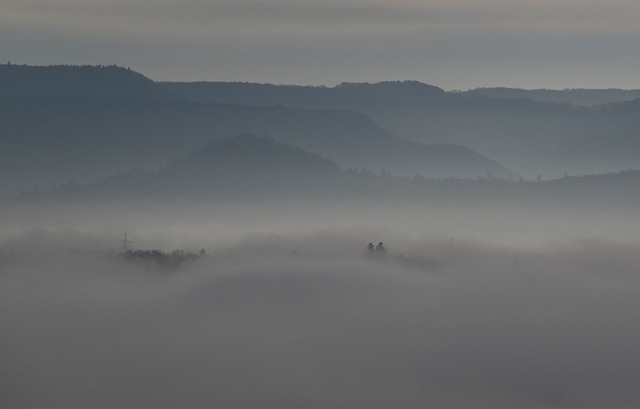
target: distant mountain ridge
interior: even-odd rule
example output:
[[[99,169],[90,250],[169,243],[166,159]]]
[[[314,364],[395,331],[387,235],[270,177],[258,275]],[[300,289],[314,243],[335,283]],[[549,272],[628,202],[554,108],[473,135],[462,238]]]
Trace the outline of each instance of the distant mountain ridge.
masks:
[[[478,88],[466,91],[456,92],[460,95],[470,97],[479,97],[477,96],[506,99],[528,99],[533,101],[563,104],[569,104],[577,106],[594,106],[629,101],[640,98],[640,90],[608,89],[565,89],[561,90],[547,89],[527,89],[500,87],[493,87],[489,88]]]
[[[193,172],[208,174],[215,172],[230,172],[235,173],[256,172],[260,174],[271,173],[289,173],[295,174],[306,173],[330,173],[337,172],[338,168],[335,162],[292,146],[280,143],[268,137],[259,137],[252,134],[241,134],[219,141],[211,142],[169,165],[168,169],[172,171]]]
[[[136,169],[82,185],[77,184],[65,185],[52,190],[49,194],[59,197],[79,197],[92,198],[109,197],[117,200],[126,197],[190,198],[197,197],[208,197],[223,200],[270,198],[280,199],[283,195],[293,197],[304,195],[316,196],[324,194],[346,193],[344,186],[350,173],[339,170],[335,162],[312,153],[276,141],[268,137],[261,137],[250,134],[242,134],[209,143],[190,152],[166,166],[153,171]]]
[[[186,100],[140,74],[125,68],[72,66],[31,67],[6,64],[0,68],[0,141],[0,192],[14,192],[35,187],[44,188],[71,180],[86,181],[136,167],[153,168],[167,163],[206,143],[242,133],[271,136],[277,140],[336,161],[343,168],[364,168],[377,172],[385,169],[395,174],[414,175],[419,173],[426,177],[474,177],[490,173],[497,177],[509,177],[513,175],[508,169],[468,148],[451,144],[424,144],[397,137],[386,131],[364,114],[352,110],[287,108],[283,106],[260,106],[256,104],[205,103]],[[390,83],[372,87],[356,84],[342,84],[345,97],[355,88],[359,96],[379,93],[385,87],[405,89],[402,93],[442,95],[443,91],[434,87],[405,84]]]
[[[242,83],[162,83],[160,84],[184,99],[212,102],[229,102],[258,105],[351,110],[364,113],[394,135],[426,144],[452,144],[465,146],[483,154],[530,178],[540,174],[546,177],[558,177],[566,172],[582,174],[616,171],[640,167],[640,125],[636,119],[640,113],[633,101],[591,107],[577,106],[570,102],[590,103],[633,98],[638,90],[522,90],[503,88],[481,89],[464,92],[446,92],[438,88],[415,81],[398,81],[373,84],[344,84],[334,87],[311,87]]]
[[[201,102],[220,103],[233,103],[247,105],[283,105],[291,107],[318,109],[341,109],[354,110],[365,113],[361,108],[374,109],[382,109],[392,105],[397,107],[410,106],[417,104],[423,104],[432,105],[435,99],[439,101],[450,99],[450,95],[440,88],[416,81],[386,81],[377,83],[343,83],[334,87],[266,84],[237,82],[159,82],[161,86],[184,99]]]
[[[67,65],[35,66],[8,64],[0,64],[0,96],[94,96],[125,97],[164,100],[176,100],[177,97],[148,78],[141,74],[128,68],[116,66],[83,66]]]
[[[352,199],[428,204],[483,203],[503,203],[506,199],[511,203],[538,205],[550,204],[569,208],[608,204],[619,206],[633,206],[640,203],[640,190],[634,188],[640,183],[640,171],[631,170],[613,173],[561,178],[547,181],[511,181],[493,178],[481,178],[477,180],[406,178],[369,172],[340,170],[333,161],[265,137],[244,134],[207,144],[187,154],[165,167],[152,171],[137,169],[85,184],[67,184],[48,192],[22,196],[13,200],[71,199],[102,200],[108,198],[115,201],[131,199],[183,200],[204,199],[240,204],[248,200],[267,203],[288,200],[338,203]]]

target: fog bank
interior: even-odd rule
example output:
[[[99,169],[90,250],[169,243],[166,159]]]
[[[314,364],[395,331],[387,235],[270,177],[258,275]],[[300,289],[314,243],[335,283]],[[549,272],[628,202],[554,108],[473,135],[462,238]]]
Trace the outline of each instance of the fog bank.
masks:
[[[178,271],[158,273],[103,249],[108,245],[94,236],[72,232],[37,231],[3,240],[2,248],[13,247],[13,254],[4,251],[0,265],[0,401],[3,407],[22,408],[61,407],[71,408],[250,407],[418,408],[443,406],[449,408],[574,408],[629,407],[639,399],[638,327],[634,313],[640,306],[639,244],[601,241],[574,241],[535,252],[462,240],[453,244],[407,238],[397,240],[386,255],[367,255],[358,235],[322,233],[291,235],[251,235],[229,245],[209,249],[209,255],[182,266]]]

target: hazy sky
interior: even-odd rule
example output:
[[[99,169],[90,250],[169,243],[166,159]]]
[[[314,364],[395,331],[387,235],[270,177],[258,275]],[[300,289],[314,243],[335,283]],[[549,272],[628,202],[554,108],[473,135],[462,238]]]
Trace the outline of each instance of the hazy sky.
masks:
[[[450,89],[498,85],[528,87],[611,87],[640,88],[636,69],[640,64],[640,24],[640,2],[629,0],[389,0],[147,0],[1,0],[0,5],[0,53],[6,61],[31,64],[115,64],[129,66],[157,80],[229,80],[330,85],[344,81],[373,81],[395,79],[415,79]]]

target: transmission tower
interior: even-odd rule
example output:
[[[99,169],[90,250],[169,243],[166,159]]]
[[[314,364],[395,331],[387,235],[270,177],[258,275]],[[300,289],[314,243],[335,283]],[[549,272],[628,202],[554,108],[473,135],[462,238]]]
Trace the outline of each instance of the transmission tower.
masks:
[[[124,239],[118,242],[122,244],[123,248],[123,252],[126,253],[129,249],[131,244],[132,246],[133,242],[127,239],[127,235],[125,232],[124,237]]]

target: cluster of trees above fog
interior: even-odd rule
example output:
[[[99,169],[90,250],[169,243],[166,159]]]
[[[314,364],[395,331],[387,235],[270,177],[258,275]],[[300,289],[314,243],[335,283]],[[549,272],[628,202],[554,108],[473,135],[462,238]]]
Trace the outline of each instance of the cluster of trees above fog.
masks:
[[[152,249],[150,250],[127,250],[120,254],[125,260],[134,262],[151,263],[160,267],[167,268],[177,268],[184,263],[198,259],[207,255],[206,251],[203,249],[196,253],[191,252],[180,249],[177,249],[170,252],[166,252],[156,249]]]

